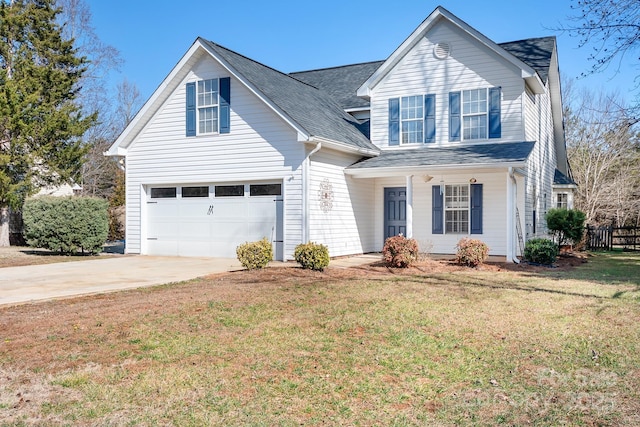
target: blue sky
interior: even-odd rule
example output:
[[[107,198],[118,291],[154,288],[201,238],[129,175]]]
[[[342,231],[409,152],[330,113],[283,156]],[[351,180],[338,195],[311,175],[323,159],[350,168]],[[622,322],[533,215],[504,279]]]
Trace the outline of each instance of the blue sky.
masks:
[[[429,1],[401,0],[394,2],[372,0],[266,1],[155,0],[86,0],[92,11],[95,30],[102,41],[118,49],[124,62],[119,72],[112,76],[112,84],[125,78],[138,86],[144,101],[150,96],[199,35],[281,71],[290,72],[386,59],[437,6],[441,5],[495,42],[503,42],[550,35],[557,35],[561,74],[574,79],[590,69],[589,48],[578,49],[579,40],[553,30],[573,14],[570,0],[540,0],[536,1],[506,0],[483,1],[453,0],[441,3]],[[576,86],[617,91],[629,101],[633,99],[634,78],[639,72],[630,65],[631,55],[616,74],[616,65],[604,72],[576,80]]]

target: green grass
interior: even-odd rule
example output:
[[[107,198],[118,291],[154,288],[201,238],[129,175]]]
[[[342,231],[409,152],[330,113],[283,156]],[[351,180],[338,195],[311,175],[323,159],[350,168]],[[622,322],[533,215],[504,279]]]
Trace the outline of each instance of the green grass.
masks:
[[[67,314],[49,331],[36,329],[25,338],[2,331],[9,343],[0,348],[0,375],[11,380],[0,384],[0,425],[20,425],[33,422],[60,425],[347,425],[640,425],[640,306],[638,302],[640,255],[596,254],[586,264],[568,272],[550,270],[541,274],[467,270],[459,272],[418,275],[373,274],[349,277],[324,273],[295,274],[283,273],[271,280],[266,272],[235,274],[113,296],[115,304],[125,304],[116,298],[141,304],[140,308],[112,317],[101,311],[105,304],[97,302],[88,309],[60,307]],[[41,389],[23,409],[14,409],[16,392]],[[30,360],[23,355],[51,352],[51,356]],[[25,316],[45,316],[42,311],[25,309]],[[265,279],[251,281],[251,274]]]

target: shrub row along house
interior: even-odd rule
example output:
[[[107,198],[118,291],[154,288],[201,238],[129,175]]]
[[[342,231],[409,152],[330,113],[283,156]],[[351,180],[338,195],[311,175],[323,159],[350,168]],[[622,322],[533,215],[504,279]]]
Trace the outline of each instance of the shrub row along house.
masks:
[[[510,261],[519,254],[522,241],[547,232],[543,214],[557,203],[568,203],[574,186],[567,161],[563,127],[559,72],[555,37],[551,37],[496,44],[442,7],[436,8],[386,60],[289,74],[282,73],[203,38],[197,39],[106,154],[126,157],[126,252],[143,254],[234,257],[237,244],[267,237],[273,242],[276,260],[290,260],[298,243],[313,241],[327,245],[332,256],[381,251],[385,238],[401,233],[430,246],[433,253],[454,253],[457,240],[468,235],[486,242],[492,255],[503,255]]]

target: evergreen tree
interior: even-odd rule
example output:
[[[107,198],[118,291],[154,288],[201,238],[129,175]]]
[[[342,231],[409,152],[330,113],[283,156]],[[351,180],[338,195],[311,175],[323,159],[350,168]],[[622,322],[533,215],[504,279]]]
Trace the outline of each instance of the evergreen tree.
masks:
[[[55,0],[0,0],[0,246],[9,246],[9,208],[20,208],[26,197],[36,192],[40,187],[68,182],[78,175],[85,150],[80,137],[96,122],[96,114],[85,115],[76,102],[79,87],[78,83],[86,67],[86,60],[78,56],[71,40],[63,39],[62,28],[55,20],[60,11],[55,5]]]

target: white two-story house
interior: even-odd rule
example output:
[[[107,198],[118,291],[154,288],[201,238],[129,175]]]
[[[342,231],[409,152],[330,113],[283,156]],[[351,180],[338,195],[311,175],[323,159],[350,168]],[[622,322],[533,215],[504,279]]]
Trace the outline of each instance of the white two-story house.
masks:
[[[127,212],[126,253],[169,255],[234,257],[237,244],[266,237],[273,241],[277,260],[289,260],[297,244],[310,241],[326,244],[332,256],[380,251],[387,237],[401,233],[436,253],[454,253],[456,243],[465,236],[480,239],[490,247],[490,253],[514,261],[528,238],[546,234],[545,212],[563,200],[569,203],[573,185],[566,155],[556,41],[551,37],[497,44],[440,6],[384,61],[285,74],[200,37],[196,40],[106,154],[126,157]]]

